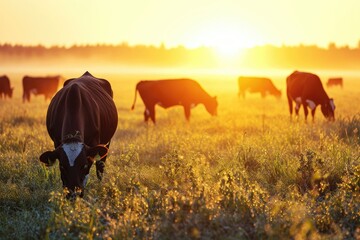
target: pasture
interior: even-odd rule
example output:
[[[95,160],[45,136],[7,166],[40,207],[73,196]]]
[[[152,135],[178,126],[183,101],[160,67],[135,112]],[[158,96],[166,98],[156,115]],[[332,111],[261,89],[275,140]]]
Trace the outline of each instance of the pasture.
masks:
[[[290,121],[286,97],[285,78],[292,71],[270,75],[266,73],[257,75],[270,77],[282,92],[282,98],[278,100],[271,96],[261,100],[260,95],[247,95],[245,99],[238,98],[237,75],[179,73],[175,72],[158,74],[122,73],[103,74],[89,70],[94,76],[108,79],[112,84],[119,117],[118,129],[111,143],[103,181],[99,183],[93,166],[84,198],[71,202],[64,199],[58,165],[48,168],[42,165],[38,159],[44,151],[53,149],[53,144],[46,130],[45,119],[48,103],[43,96],[33,97],[30,103],[22,104],[21,78],[25,73],[8,74],[15,89],[13,99],[0,101],[0,239],[355,239],[360,237],[360,75],[344,76],[344,88],[326,88],[325,81],[328,76],[319,74],[329,96],[335,99],[337,120],[333,123],[326,122],[318,106],[314,122],[305,123],[302,108],[298,120]],[[192,109],[190,123],[186,123],[182,107],[176,107],[165,110],[156,106],[157,125],[143,123],[144,106],[138,95],[135,111],[130,111],[134,96],[135,85],[139,80],[171,78],[172,77],[188,77],[198,80],[209,94],[219,99],[218,117],[211,117],[202,105]],[[65,78],[80,77],[85,71],[64,73]]]

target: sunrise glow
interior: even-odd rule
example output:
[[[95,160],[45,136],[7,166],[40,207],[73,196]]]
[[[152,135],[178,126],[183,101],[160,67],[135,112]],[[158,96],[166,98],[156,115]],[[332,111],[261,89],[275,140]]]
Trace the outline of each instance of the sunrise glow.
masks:
[[[232,54],[235,50],[261,44],[285,45],[312,44],[327,47],[330,41],[340,45],[358,46],[359,35],[350,27],[360,25],[360,15],[356,12],[360,7],[360,2],[356,0],[349,0],[345,2],[320,0],[316,1],[307,0],[297,1],[288,1],[284,0],[266,1],[225,0],[220,3],[215,3],[203,0],[193,1],[189,0],[179,1],[157,0],[149,2],[140,0],[126,1],[105,0],[101,1],[78,0],[50,1],[46,0],[32,1],[14,0],[12,1],[0,1],[0,5],[4,21],[0,21],[1,42],[6,43],[35,45],[40,44],[48,46],[54,45],[93,44],[101,43],[116,44],[123,42],[134,44],[158,45],[164,43],[168,46],[174,46],[181,45],[190,47],[199,46],[214,46],[223,54]]]

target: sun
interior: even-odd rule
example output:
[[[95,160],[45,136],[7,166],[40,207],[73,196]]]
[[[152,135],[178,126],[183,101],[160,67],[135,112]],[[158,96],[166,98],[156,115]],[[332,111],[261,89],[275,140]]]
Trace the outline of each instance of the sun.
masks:
[[[233,57],[237,55],[245,49],[252,47],[258,44],[258,39],[257,35],[254,30],[248,27],[243,24],[237,24],[230,22],[211,22],[213,23],[208,23],[204,26],[196,31],[196,33],[192,35],[192,37],[188,45],[197,46],[206,46],[214,48],[217,53],[220,57]]]

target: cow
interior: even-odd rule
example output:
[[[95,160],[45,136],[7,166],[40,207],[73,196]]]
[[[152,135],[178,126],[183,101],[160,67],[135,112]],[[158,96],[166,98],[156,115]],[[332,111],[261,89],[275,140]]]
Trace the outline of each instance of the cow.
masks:
[[[14,87],[10,87],[10,81],[7,75],[2,75],[4,76],[0,76],[0,99],[4,97],[4,100],[7,97],[12,98]]]
[[[341,86],[342,89],[343,87],[343,78],[339,77],[340,78],[329,78],[327,82],[327,87],[337,86],[337,85]]]
[[[238,96],[242,96],[245,97],[246,90],[247,91],[251,93],[260,93],[263,99],[264,98],[265,98],[267,94],[269,94],[275,96],[276,98],[280,98],[281,96],[281,91],[277,89],[269,78],[255,77],[248,77],[240,76],[238,79],[238,83],[239,91]]]
[[[57,91],[62,77],[58,75],[56,76],[36,77],[24,76],[22,80],[23,88],[23,102],[27,102],[26,101],[30,102],[30,97],[31,93],[35,95],[39,95],[41,94],[45,96],[45,101],[51,98]]]
[[[137,92],[139,92],[145,106],[144,116],[144,120],[147,124],[149,117],[155,125],[156,122],[155,117],[155,105],[158,105],[166,109],[173,106],[179,105],[183,106],[186,119],[189,123],[191,108],[201,103],[211,115],[216,116],[218,103],[216,97],[212,97],[206,92],[203,89],[195,80],[189,79],[168,79],[164,80],[147,80],[138,82],[135,89],[135,98],[131,109],[133,110],[136,102]]]
[[[110,84],[107,80],[94,77],[89,72],[85,72],[81,77],[67,80],[64,85],[56,94],[52,99],[49,105],[46,118],[46,125],[48,133],[54,143],[55,150],[43,152],[40,157],[40,161],[47,166],[53,165],[58,158],[63,186],[68,190],[67,198],[74,199],[78,196],[83,197],[91,166],[95,161],[97,177],[100,181],[102,179],[106,158],[111,140],[116,130],[118,122],[118,118],[117,109],[113,100],[113,92]]]
[[[335,113],[334,115],[335,105],[333,99],[328,97],[328,96],[324,89],[320,79],[317,75],[311,73],[295,71],[286,78],[287,94],[290,116],[292,116],[293,108],[293,100],[296,104],[295,109],[296,116],[298,117],[301,104],[303,105],[305,117],[305,122],[307,119],[308,111],[308,107],[311,109],[312,119],[314,121],[315,110],[318,105],[321,105],[321,110],[325,118],[331,121],[335,121]]]

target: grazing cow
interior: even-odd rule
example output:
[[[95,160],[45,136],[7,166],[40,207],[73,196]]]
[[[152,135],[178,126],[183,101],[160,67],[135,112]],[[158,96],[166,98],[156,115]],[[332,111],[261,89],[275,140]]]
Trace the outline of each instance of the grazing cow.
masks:
[[[138,91],[145,105],[144,119],[146,123],[150,117],[155,125],[155,105],[157,104],[166,109],[167,108],[177,105],[183,106],[187,121],[189,121],[191,108],[201,103],[205,106],[206,110],[213,116],[217,115],[217,105],[218,105],[216,97],[212,97],[204,91],[200,84],[193,80],[189,79],[170,79],[168,80],[142,81],[137,83],[135,90],[135,97],[132,109],[134,109],[136,100],[137,92]]]
[[[342,89],[343,87],[343,80],[340,76],[340,78],[329,78],[327,82],[327,87],[337,86],[337,85],[341,86]]]
[[[13,90],[14,90],[13,86],[11,89],[10,85],[10,81],[9,78],[5,75],[1,76],[0,77],[0,100],[3,96],[5,98],[7,97],[12,98]]]
[[[97,176],[101,181],[110,142],[110,141],[116,130],[118,121],[117,109],[113,100],[113,94],[110,83],[106,80],[93,77],[90,73],[87,72],[79,78],[70,79],[65,82],[63,88],[58,91],[51,101],[47,111],[46,124],[48,132],[54,143],[55,150],[44,152],[40,157],[40,161],[49,166],[53,165],[58,158],[63,186],[69,190],[68,198],[74,198],[78,195],[83,196],[84,188],[88,179],[90,168],[95,161]]]
[[[321,110],[324,116],[329,120],[334,121],[335,119],[334,113],[335,107],[333,99],[328,97],[328,96],[324,89],[320,79],[317,75],[310,73],[296,71],[289,75],[286,80],[287,88],[287,94],[288,102],[289,106],[290,116],[292,115],[293,107],[293,100],[296,104],[295,109],[296,116],[298,116],[299,110],[302,103],[304,108],[305,120],[306,121],[308,113],[307,107],[311,108],[312,119],[314,122],[314,116],[316,108],[320,103],[321,107]]]
[[[27,102],[26,101],[30,102],[30,97],[31,93],[35,95],[39,95],[42,94],[45,96],[45,100],[49,99],[55,94],[58,89],[60,82],[62,78],[61,76],[36,77],[24,76],[22,81],[23,85],[23,102]]]
[[[266,78],[252,77],[239,77],[238,79],[238,83],[239,91],[238,95],[241,96],[245,97],[245,92],[247,91],[251,93],[261,93],[262,98],[265,98],[267,94],[269,94],[275,96],[276,98],[280,98],[281,96],[281,91],[276,88],[270,79]]]

